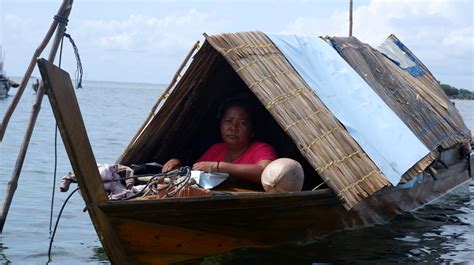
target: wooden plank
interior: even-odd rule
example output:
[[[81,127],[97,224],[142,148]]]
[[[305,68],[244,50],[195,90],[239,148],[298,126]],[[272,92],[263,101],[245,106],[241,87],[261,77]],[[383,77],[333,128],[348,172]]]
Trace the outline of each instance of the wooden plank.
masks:
[[[109,258],[113,264],[128,264],[121,243],[112,228],[109,219],[98,206],[98,202],[109,200],[104,189],[84,124],[77,100],[69,74],[44,59],[38,59],[38,65],[43,79],[47,87],[48,96],[69,158],[74,172],[77,177],[82,196],[85,202],[90,216],[100,239],[107,253]]]

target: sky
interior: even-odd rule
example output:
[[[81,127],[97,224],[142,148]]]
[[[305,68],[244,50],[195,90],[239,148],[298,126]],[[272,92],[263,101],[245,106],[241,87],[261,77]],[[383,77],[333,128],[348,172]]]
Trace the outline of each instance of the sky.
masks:
[[[188,52],[197,40],[203,41],[203,33],[211,34],[258,30],[271,33],[283,33],[322,36],[348,36],[348,12],[349,0],[250,0],[199,0],[193,1],[163,0],[122,1],[118,0],[74,0],[67,30],[77,44],[81,58],[86,80],[151,83],[168,84]],[[438,80],[459,88],[474,90],[474,0],[354,0],[354,20],[353,35],[362,41],[375,47],[393,33],[427,66]],[[43,39],[62,0],[0,0],[0,40],[5,58],[5,70],[9,76],[23,76],[35,50]],[[62,58],[62,67],[73,74],[76,66],[73,51],[69,43],[65,43]],[[47,59],[49,48],[41,55]],[[40,76],[36,69],[33,75]]]

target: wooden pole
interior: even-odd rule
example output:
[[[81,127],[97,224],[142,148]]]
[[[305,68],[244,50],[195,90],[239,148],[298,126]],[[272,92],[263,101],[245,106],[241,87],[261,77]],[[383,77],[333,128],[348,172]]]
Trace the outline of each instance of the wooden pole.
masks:
[[[41,82],[37,93],[35,102],[32,108],[32,111],[29,122],[20,150],[10,181],[8,182],[3,205],[0,211],[0,233],[3,232],[3,229],[10,206],[17,187],[19,177],[33,131],[41,106],[42,101],[45,91],[45,87],[43,82]],[[66,23],[60,23],[56,22],[57,28],[55,38],[52,44],[50,53],[48,59],[52,63],[56,55],[57,51],[66,29]],[[58,12],[58,16],[67,19],[71,11],[73,0],[64,0]],[[23,86],[24,84],[23,79],[22,84]]]
[[[10,119],[24,91],[33,71],[36,64],[36,60],[41,54],[49,42],[53,34],[56,29],[58,24],[58,20],[53,20],[51,25],[44,38],[36,50],[32,57],[29,65],[24,75],[20,85],[17,92],[7,110],[0,125],[0,142],[2,142],[4,135]],[[64,0],[57,13],[57,15],[63,14],[66,7],[69,1],[68,0]]]
[[[353,0],[350,0],[349,15],[349,37],[353,36],[352,35],[353,18]]]
[[[156,114],[155,111],[162,101],[162,100],[166,98],[168,94],[171,89],[175,84],[181,73],[181,72],[193,54],[195,50],[199,48],[200,41],[197,41],[187,55],[175,74],[172,80],[165,90],[162,93],[152,108],[147,118],[130,142],[126,149],[125,148],[125,153],[131,147],[136,140],[141,134],[145,128],[154,116]],[[123,155],[118,159],[120,160]]]

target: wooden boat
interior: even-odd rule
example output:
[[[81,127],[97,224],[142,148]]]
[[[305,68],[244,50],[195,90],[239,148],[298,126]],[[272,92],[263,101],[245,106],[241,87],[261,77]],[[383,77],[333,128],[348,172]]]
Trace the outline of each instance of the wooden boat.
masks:
[[[3,54],[0,45],[0,98],[8,97],[7,96],[10,88],[10,84],[9,83],[4,76],[3,63],[4,65],[3,58]]]
[[[3,68],[4,63],[3,60],[3,56],[4,55],[0,54],[0,98],[4,98],[8,97],[8,94],[11,87],[17,87],[20,85],[7,77]],[[1,46],[0,48],[0,53],[1,51]]]
[[[11,87],[17,87],[20,85],[7,77],[0,73],[0,98],[4,98],[8,97],[8,94]]]
[[[4,75],[3,64],[2,58],[0,56],[0,98],[2,98],[7,97],[11,86],[11,84],[6,76]]]
[[[357,154],[344,159],[323,161],[318,157],[324,154],[306,152],[297,136],[304,137],[296,131],[304,127],[302,120],[285,120],[279,116],[279,111],[290,112],[292,108],[268,104],[292,100],[301,108],[308,100],[317,105],[317,97],[312,95],[302,99],[294,91],[285,97],[277,93],[265,98],[252,81],[264,80],[259,69],[255,69],[246,77],[242,72],[243,67],[255,67],[262,63],[269,72],[282,72],[271,68],[270,61],[288,68],[286,60],[261,32],[211,36],[206,36],[207,41],[195,57],[185,74],[158,113],[149,120],[117,162],[127,165],[153,160],[160,161],[178,151],[183,152],[193,144],[191,139],[211,135],[213,119],[202,118],[214,112],[219,99],[237,93],[239,89],[250,90],[266,108],[255,114],[265,114],[270,123],[264,125],[263,136],[270,142],[280,141],[279,153],[297,159],[304,166],[307,182],[304,191],[287,193],[245,192],[225,192],[215,196],[142,200],[112,201],[108,200],[96,166],[96,162],[88,139],[69,75],[44,59],[38,61],[39,66],[64,143],[90,216],[108,257],[113,264],[165,264],[223,252],[242,247],[266,247],[284,242],[325,235],[341,230],[358,228],[388,221],[400,213],[413,210],[470,181],[470,169],[474,161],[466,151],[471,135],[455,112],[449,120],[441,131],[448,132],[451,138],[442,140],[450,148],[442,148],[440,143],[405,174],[400,185],[394,186],[383,182],[383,176],[372,181],[369,177],[379,173],[366,174],[373,165],[366,156]],[[317,138],[325,145],[333,145],[337,152],[345,148],[360,148],[341,135],[333,139]],[[443,111],[453,111],[450,107],[437,109],[432,115],[444,115]],[[350,177],[338,175],[333,172],[348,172],[351,168]],[[271,76],[273,78],[288,78],[292,73]],[[416,89],[427,83],[431,83],[430,77],[425,78]],[[271,54],[271,59],[259,60],[262,54]],[[456,132],[467,131],[470,135],[466,137]],[[300,82],[296,75],[289,78],[296,82]],[[346,141],[344,146],[337,145],[336,141]],[[229,89],[218,89],[224,83]],[[320,165],[330,165],[321,170]],[[197,150],[203,151],[197,142]],[[428,102],[430,108],[437,107]]]
[[[3,98],[8,96],[8,92],[9,92],[11,86],[8,80],[3,78],[0,78],[0,98]]]
[[[35,78],[35,83],[32,84],[32,89],[33,89],[35,93],[37,93],[39,86],[39,79],[37,78]]]

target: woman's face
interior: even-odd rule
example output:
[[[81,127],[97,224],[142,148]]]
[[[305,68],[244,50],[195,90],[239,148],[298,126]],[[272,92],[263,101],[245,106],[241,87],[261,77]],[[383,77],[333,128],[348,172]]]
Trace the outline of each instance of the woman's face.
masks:
[[[252,130],[252,126],[251,121],[249,115],[243,107],[237,106],[232,106],[227,109],[222,118],[220,125],[221,134],[223,141],[227,144],[236,148],[240,148],[245,146],[249,144],[251,140]]]

